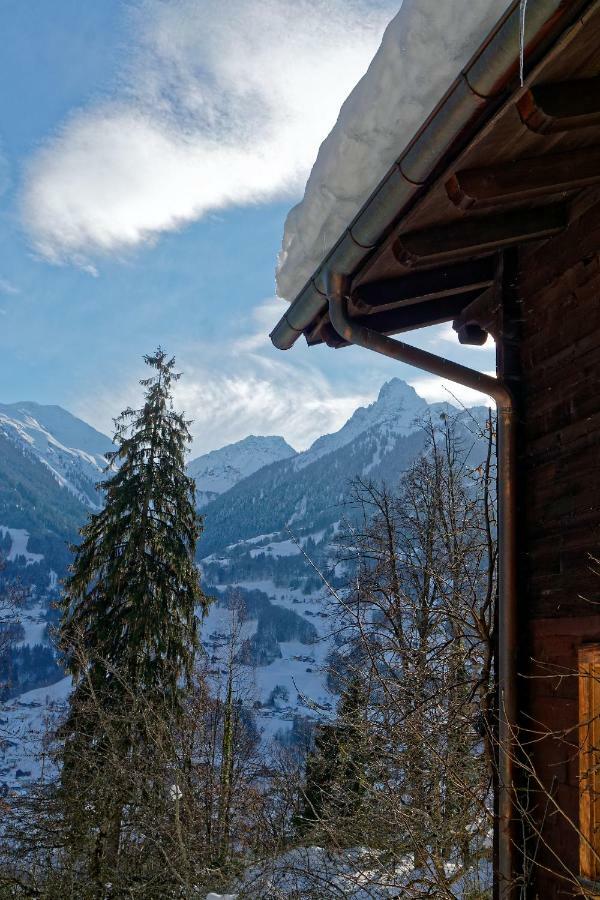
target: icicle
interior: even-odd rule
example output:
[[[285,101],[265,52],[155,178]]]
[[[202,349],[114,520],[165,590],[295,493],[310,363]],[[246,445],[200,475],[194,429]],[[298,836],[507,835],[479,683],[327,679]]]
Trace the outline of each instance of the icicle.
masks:
[[[520,83],[522,87],[524,83],[524,62],[525,40],[525,25],[527,5],[527,0],[520,0],[520,29],[519,33],[520,51]]]

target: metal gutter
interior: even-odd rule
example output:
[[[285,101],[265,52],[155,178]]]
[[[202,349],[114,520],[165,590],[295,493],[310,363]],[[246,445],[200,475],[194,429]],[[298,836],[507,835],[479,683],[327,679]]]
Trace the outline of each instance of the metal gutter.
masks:
[[[461,134],[488,119],[502,101],[504,92],[518,71],[520,51],[520,33],[519,0],[514,0],[492,34],[463,70],[414,138],[385,176],[333,248],[291,304],[270,335],[273,344],[280,349],[289,349],[314,319],[327,309],[326,277],[329,270],[351,276],[364,263],[394,224],[402,218],[436,172],[438,166]],[[538,46],[559,21],[574,16],[582,4],[574,0],[529,0],[525,22],[525,58],[529,61]]]
[[[517,603],[516,492],[516,413],[512,395],[503,382],[480,372],[381,334],[348,318],[347,307],[350,281],[347,276],[332,273],[328,280],[328,306],[331,323],[340,336],[346,341],[484,393],[494,399],[497,405],[498,439],[497,453],[498,469],[498,607],[499,611],[498,638],[499,723],[498,734],[498,888],[500,900],[511,900],[515,889],[515,831],[514,776],[518,710],[516,691]]]

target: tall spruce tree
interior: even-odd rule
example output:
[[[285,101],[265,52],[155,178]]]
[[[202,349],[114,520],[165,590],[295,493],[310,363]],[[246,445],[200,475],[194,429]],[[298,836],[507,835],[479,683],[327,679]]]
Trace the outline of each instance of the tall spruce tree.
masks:
[[[94,859],[94,876],[100,880],[113,870],[119,852],[122,809],[139,801],[139,778],[134,799],[128,771],[143,771],[135,762],[148,757],[161,721],[173,723],[183,709],[182,690],[191,677],[197,643],[196,606],[206,606],[194,560],[202,525],[195,508],[195,484],[185,471],[185,456],[190,439],[189,423],[173,409],[172,388],[180,376],[174,370],[175,363],[160,348],[144,360],[154,373],[140,383],[145,389],[145,402],[141,410],[126,409],[116,421],[115,449],[109,460],[110,477],[101,483],[106,502],[101,512],[91,515],[84,529],[64,592],[60,641],[67,667],[75,684],[63,730],[62,785],[72,842]],[[136,697],[144,697],[145,719],[141,723],[136,711]]]

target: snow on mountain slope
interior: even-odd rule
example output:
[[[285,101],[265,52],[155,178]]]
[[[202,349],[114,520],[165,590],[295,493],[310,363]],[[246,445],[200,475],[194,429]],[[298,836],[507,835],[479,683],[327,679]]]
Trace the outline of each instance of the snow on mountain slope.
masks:
[[[226,491],[240,481],[267,465],[294,456],[297,452],[280,436],[257,436],[251,435],[242,440],[194,459],[188,466],[188,474],[196,480],[198,507],[205,506],[210,500]]]
[[[9,562],[15,561],[17,558],[22,557],[27,565],[33,564],[39,562],[44,558],[42,554],[33,553],[28,551],[29,533],[23,529],[14,529],[4,526],[0,526],[0,536],[4,538],[8,532],[11,539],[11,548],[5,558]]]
[[[359,407],[345,424],[338,432],[319,437],[306,452],[298,454],[294,461],[295,470],[303,468],[320,458],[345,446],[366,431],[377,429],[391,436],[405,436],[417,431],[417,420],[427,412],[428,404],[410,385],[398,378],[394,378],[384,384],[380,390],[377,400],[367,407]]]
[[[46,406],[26,401],[13,404],[0,404],[0,428],[12,442],[30,452],[49,468],[60,485],[67,489],[89,508],[96,509],[101,504],[94,485],[100,480],[106,462],[105,454],[113,448],[109,438],[94,429],[59,406]]]
[[[42,759],[40,755],[43,744],[43,737],[50,723],[55,723],[63,711],[71,689],[71,677],[65,677],[53,684],[31,690],[3,703],[2,710],[2,727],[0,745],[0,786],[5,785],[13,790],[32,782],[40,777],[42,765],[46,770],[53,765],[49,758]]]
[[[205,527],[199,551],[203,559],[240,541],[246,542],[257,535],[278,534],[292,525],[297,535],[328,527],[343,514],[339,511],[347,499],[351,478],[366,477],[393,485],[423,446],[424,434],[419,424],[433,408],[402,380],[395,378],[383,385],[375,402],[364,408],[359,408],[338,432],[319,438],[308,450],[259,470],[212,499],[205,509]]]

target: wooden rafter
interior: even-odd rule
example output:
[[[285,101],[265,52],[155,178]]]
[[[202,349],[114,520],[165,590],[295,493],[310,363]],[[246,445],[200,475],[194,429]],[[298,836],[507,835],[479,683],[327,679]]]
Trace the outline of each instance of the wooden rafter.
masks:
[[[481,288],[465,292],[406,306],[400,306],[366,315],[353,316],[353,320],[377,332],[390,335],[426,326],[454,320],[481,292]],[[344,346],[345,342],[334,330],[328,320],[324,320],[318,331],[311,334],[307,339],[310,345],[324,341],[330,346],[337,347]]]
[[[393,245],[393,253],[398,262],[407,267],[430,264],[436,259],[469,258],[479,257],[501,248],[551,236],[558,233],[567,226],[567,211],[562,203],[529,209],[514,209],[497,215],[475,216],[458,221],[400,235]]]
[[[488,287],[494,281],[495,263],[493,256],[468,263],[463,262],[438,268],[411,273],[402,277],[385,279],[360,285],[352,294],[352,308],[358,312],[368,313],[381,308],[401,304],[408,305],[446,297]]]
[[[530,130],[540,133],[556,133],[600,125],[600,76],[557,83],[534,86],[523,94],[517,103],[517,108],[522,121]]]
[[[449,198],[460,208],[467,209],[472,207],[487,206],[528,199],[533,197],[575,190],[600,182],[600,147],[591,147],[569,152],[522,159],[502,165],[458,171],[447,181],[446,188]]]

